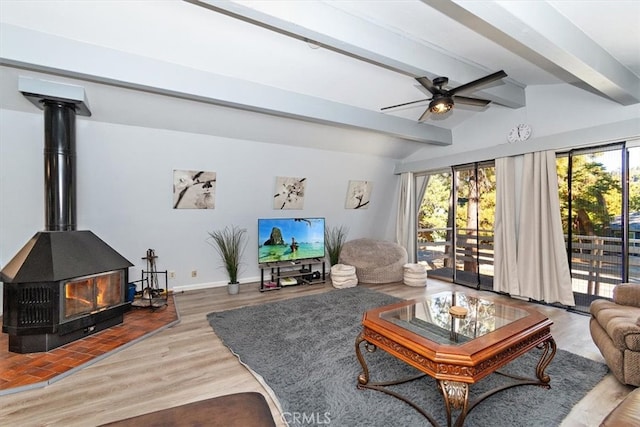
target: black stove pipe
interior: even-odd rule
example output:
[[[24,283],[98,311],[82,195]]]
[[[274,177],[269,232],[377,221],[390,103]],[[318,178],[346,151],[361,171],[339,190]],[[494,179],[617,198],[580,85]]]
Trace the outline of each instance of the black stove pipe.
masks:
[[[75,104],[45,99],[41,101],[44,107],[44,123],[45,129],[44,153],[45,215],[45,231],[76,231],[76,198],[75,155],[75,123],[76,109]]]

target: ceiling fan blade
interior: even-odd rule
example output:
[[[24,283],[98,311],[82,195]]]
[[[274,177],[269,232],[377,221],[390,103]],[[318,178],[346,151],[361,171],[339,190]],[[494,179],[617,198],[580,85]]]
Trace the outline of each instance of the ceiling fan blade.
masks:
[[[430,93],[435,94],[438,92],[438,89],[429,78],[425,77],[417,77],[416,79],[423,87],[427,89]]]
[[[418,121],[421,122],[427,119],[431,112],[429,108],[427,108],[423,114],[420,117]]]
[[[448,91],[450,95],[454,95],[458,92],[462,92],[470,90],[484,85],[500,79],[505,77],[508,75],[502,70],[495,73],[486,76],[468,83],[462,85],[452,89]]]
[[[419,100],[403,103],[394,105],[381,108],[381,112],[382,111],[394,108],[408,105],[421,102],[428,101],[431,99],[421,99],[423,100]]]
[[[483,107],[492,102],[489,100],[477,98],[468,97],[456,95],[454,98],[455,103],[468,105],[479,106]]]

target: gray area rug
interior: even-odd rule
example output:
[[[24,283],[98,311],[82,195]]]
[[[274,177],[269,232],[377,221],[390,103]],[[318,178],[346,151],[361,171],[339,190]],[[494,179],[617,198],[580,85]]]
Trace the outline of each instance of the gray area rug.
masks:
[[[412,426],[429,425],[428,421],[407,404],[393,397],[375,390],[358,390],[356,386],[361,367],[355,355],[355,339],[361,329],[362,313],[368,309],[392,303],[399,299],[366,288],[354,287],[267,304],[208,314],[207,318],[214,331],[241,361],[262,377],[275,393],[283,409],[285,420],[292,426],[325,425],[346,427],[367,426]],[[558,426],[577,402],[608,373],[605,365],[559,349],[546,372],[551,378],[551,390],[535,386],[521,386],[505,390],[485,400],[472,410],[466,419],[465,426]],[[401,393],[407,395],[433,415],[440,424],[446,425],[446,415],[442,397],[435,381],[428,377],[393,388]],[[392,380],[416,373],[415,369],[379,350],[365,356],[370,369],[371,381]],[[534,377],[539,354],[536,348],[506,366],[502,371]],[[471,398],[503,382],[505,378],[494,374],[471,386]]]

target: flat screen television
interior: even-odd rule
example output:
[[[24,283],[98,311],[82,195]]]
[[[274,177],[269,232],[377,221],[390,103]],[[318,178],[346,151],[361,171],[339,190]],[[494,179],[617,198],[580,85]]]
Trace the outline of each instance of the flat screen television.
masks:
[[[258,220],[258,263],[265,263],[283,261],[293,261],[317,258],[323,258],[325,254],[325,244],[324,240],[325,218],[263,218]]]

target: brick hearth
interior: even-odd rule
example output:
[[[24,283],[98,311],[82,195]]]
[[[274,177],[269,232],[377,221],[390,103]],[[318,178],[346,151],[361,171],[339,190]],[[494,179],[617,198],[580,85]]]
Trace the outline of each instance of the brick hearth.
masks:
[[[8,352],[8,334],[0,333],[0,395],[13,393],[25,389],[43,386],[65,377],[77,369],[91,364],[107,356],[112,353],[120,350],[140,339],[147,337],[178,322],[179,318],[173,297],[169,297],[167,306],[153,311],[148,308],[134,308],[125,314],[123,323],[92,335],[47,352],[23,354]]]

